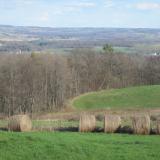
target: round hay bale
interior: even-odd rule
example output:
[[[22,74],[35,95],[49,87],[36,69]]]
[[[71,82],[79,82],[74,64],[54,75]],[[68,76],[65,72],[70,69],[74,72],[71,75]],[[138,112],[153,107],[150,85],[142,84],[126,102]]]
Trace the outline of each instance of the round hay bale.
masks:
[[[30,117],[27,115],[16,115],[14,116],[13,116],[9,118],[8,129],[11,131],[24,132],[31,131],[32,127],[32,123]]]
[[[104,122],[104,132],[107,133],[113,133],[117,131],[117,128],[118,130],[121,125],[121,117],[116,115],[105,115]]]
[[[132,122],[133,132],[135,134],[140,134],[145,135],[150,134],[150,117],[146,115],[142,116],[136,116],[132,118]]]
[[[96,124],[96,119],[94,115],[86,115],[84,114],[80,116],[79,127],[79,132],[90,132],[95,130]]]
[[[157,134],[160,134],[160,120],[157,120]]]

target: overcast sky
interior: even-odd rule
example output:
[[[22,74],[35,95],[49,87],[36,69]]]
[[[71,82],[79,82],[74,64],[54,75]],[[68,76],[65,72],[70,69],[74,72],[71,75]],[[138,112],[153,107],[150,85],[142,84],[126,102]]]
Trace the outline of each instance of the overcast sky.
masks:
[[[152,28],[160,28],[160,0],[0,0],[0,24],[10,25],[27,26],[38,26],[61,27],[129,27]]]

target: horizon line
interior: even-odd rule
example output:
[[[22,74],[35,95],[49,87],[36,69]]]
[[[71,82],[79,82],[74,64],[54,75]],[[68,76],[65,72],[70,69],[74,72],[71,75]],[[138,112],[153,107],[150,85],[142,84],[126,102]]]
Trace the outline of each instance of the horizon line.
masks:
[[[23,27],[38,28],[54,28],[52,29],[57,28],[63,28],[61,29],[65,28],[63,29],[67,28],[65,29],[69,28],[73,28],[77,29],[76,28],[78,29],[83,28],[83,29],[87,28],[85,29],[89,28],[87,29],[91,28],[96,29],[96,28],[103,29],[160,29],[160,27],[152,27],[154,28],[150,27],[117,27],[109,26],[111,27],[107,26],[109,27],[105,26],[107,27],[101,26],[103,27],[97,26],[82,26],[78,27],[74,26],[63,26],[65,27],[57,26],[45,26],[31,25],[18,25],[4,24],[0,24],[0,26],[9,27]]]

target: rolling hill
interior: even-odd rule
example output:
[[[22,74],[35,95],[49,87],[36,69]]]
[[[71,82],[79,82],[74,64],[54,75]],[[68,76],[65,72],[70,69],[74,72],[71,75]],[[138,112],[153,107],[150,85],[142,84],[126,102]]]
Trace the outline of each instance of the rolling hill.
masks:
[[[160,107],[160,85],[154,85],[152,86],[147,86],[135,87],[119,89],[103,90],[103,91],[88,93],[75,98],[72,101],[72,106],[76,108],[77,109],[103,109],[133,109],[156,108]]]

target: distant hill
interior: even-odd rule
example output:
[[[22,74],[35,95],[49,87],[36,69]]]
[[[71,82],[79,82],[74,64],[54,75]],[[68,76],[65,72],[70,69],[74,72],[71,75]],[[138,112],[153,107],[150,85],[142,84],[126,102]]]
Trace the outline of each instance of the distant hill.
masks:
[[[145,29],[109,28],[60,28],[38,27],[32,27],[14,26],[0,25],[0,53],[16,52],[20,50],[25,52],[40,51],[45,51],[47,50],[54,51],[54,49],[61,49],[86,48],[94,48],[101,47],[107,43],[111,44],[115,47],[116,51],[132,53],[137,53],[148,54],[158,52],[160,51],[160,29]]]
[[[88,93],[80,96],[73,99],[72,104],[72,106],[76,108],[77,109],[140,109],[149,108],[147,109],[156,108],[160,108],[160,85],[154,85],[152,86],[147,86],[135,87],[119,89],[106,90],[98,92]]]

